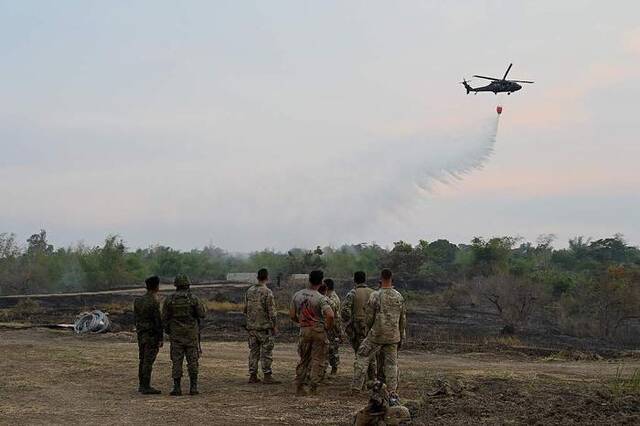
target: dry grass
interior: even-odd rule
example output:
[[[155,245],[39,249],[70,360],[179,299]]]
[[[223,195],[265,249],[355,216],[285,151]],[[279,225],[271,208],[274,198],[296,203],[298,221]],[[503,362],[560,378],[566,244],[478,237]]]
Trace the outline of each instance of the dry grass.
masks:
[[[201,396],[174,398],[166,395],[171,383],[168,343],[161,349],[154,371],[153,383],[165,393],[157,396],[141,396],[136,392],[137,346],[127,335],[115,333],[77,337],[68,332],[36,329],[18,331],[0,331],[0,371],[4,372],[0,385],[0,424],[84,424],[88,418],[107,424],[240,424],[244,426],[270,424],[289,425],[312,424],[346,424],[352,412],[366,404],[366,395],[351,397],[348,391],[352,372],[353,352],[345,346],[341,350],[342,363],[337,377],[321,387],[318,397],[294,397],[292,383],[297,357],[295,344],[277,342],[274,352],[274,373],[283,383],[271,386],[247,384],[246,358],[248,349],[245,342],[203,342],[203,355],[201,359]],[[625,364],[625,372],[618,371],[614,363],[582,362],[545,363],[506,359],[498,353],[487,356],[479,354],[437,354],[420,351],[402,350],[400,354],[401,397],[408,399],[419,398],[427,378],[436,375],[454,375],[464,382],[483,379],[480,390],[489,398],[511,397],[511,381],[527,381],[545,377],[545,383],[569,382],[578,387],[585,383],[618,381],[624,389],[635,389],[637,381],[631,373],[640,367],[640,361],[631,361]],[[442,416],[437,424],[478,424],[476,417],[462,413],[456,422],[446,422]],[[523,395],[521,404],[528,404],[536,398],[527,398],[522,388],[518,392]],[[493,420],[502,419],[499,405],[491,414]],[[495,378],[501,378],[498,391],[494,392]],[[437,410],[442,399],[436,399],[432,403]],[[546,394],[538,394],[537,398],[547,398]]]
[[[640,395],[640,369],[637,368],[633,369],[632,373],[627,377],[624,373],[624,367],[621,366],[617,368],[615,377],[610,386],[611,391],[614,396],[619,397],[626,395]]]
[[[133,310],[133,304],[128,302],[121,302],[119,303],[113,303],[103,304],[96,307],[104,312],[111,314],[123,314],[129,312]],[[89,311],[93,309],[87,308],[86,311]]]
[[[243,312],[244,304],[231,302],[227,301],[221,301],[210,300],[206,301],[207,310],[222,312]]]

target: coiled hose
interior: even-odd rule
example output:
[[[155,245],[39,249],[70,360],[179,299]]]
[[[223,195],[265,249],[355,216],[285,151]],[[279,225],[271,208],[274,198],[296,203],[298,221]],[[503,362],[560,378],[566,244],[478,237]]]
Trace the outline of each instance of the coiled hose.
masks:
[[[93,333],[102,333],[108,331],[111,326],[111,322],[108,316],[108,314],[99,310],[95,310],[90,312],[83,312],[77,316],[74,325],[74,330],[76,334]]]

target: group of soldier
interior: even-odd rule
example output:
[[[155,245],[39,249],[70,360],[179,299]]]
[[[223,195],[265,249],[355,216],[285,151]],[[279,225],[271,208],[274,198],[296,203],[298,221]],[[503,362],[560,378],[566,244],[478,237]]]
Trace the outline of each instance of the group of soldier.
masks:
[[[384,383],[390,395],[397,398],[398,378],[397,354],[406,337],[406,308],[404,298],[394,289],[391,270],[383,269],[380,275],[379,288],[375,290],[367,286],[365,272],[359,271],[354,274],[354,288],[350,290],[342,304],[334,289],[334,280],[324,278],[323,271],[317,270],[310,272],[308,286],[294,294],[289,307],[289,318],[299,326],[298,347],[299,362],[296,367],[295,388],[297,395],[316,394],[319,385],[328,377],[337,374],[340,361],[339,347],[346,335],[355,353],[351,392],[356,395],[365,388],[367,383]],[[162,345],[165,332],[169,337],[173,384],[170,395],[177,396],[182,395],[181,382],[185,356],[190,380],[189,395],[198,395],[198,361],[201,354],[200,343],[200,327],[205,315],[205,307],[201,300],[191,292],[189,278],[180,274],[173,280],[177,290],[165,299],[161,311],[158,299],[159,278],[155,276],[145,280],[147,293],[134,301],[134,309],[139,349],[139,393],[159,395],[160,391],[150,385],[153,364]],[[257,274],[257,282],[246,291],[244,307],[249,350],[248,362],[249,383],[279,384],[273,376],[272,368],[274,339],[278,331],[275,297],[268,286],[269,276],[267,269],[260,269]],[[262,371],[262,379],[259,378],[259,367]]]

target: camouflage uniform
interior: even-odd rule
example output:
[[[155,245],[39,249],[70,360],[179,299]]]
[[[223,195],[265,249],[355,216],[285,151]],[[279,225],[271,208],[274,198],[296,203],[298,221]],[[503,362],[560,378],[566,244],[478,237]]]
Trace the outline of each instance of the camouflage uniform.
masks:
[[[246,316],[246,326],[249,336],[248,342],[250,351],[248,360],[249,372],[252,377],[256,375],[258,371],[258,363],[260,362],[263,374],[268,375],[272,373],[271,365],[273,359],[272,354],[274,343],[273,331],[276,327],[276,321],[277,317],[274,297],[272,291],[263,283],[258,283],[248,289],[245,298],[245,305],[244,312]]]
[[[340,342],[342,338],[342,330],[340,318],[338,314],[340,311],[340,297],[333,291],[327,297],[331,308],[336,315],[332,329],[327,331],[327,335],[329,343],[328,345],[327,354],[324,371],[326,371],[329,365],[331,366],[334,371],[338,368],[340,362],[339,353]]]
[[[378,353],[382,354],[384,361],[384,372],[387,386],[390,392],[396,393],[398,382],[397,357],[398,344],[406,339],[406,308],[404,299],[401,294],[392,288],[381,288],[373,293],[370,298],[367,309],[367,323],[370,327],[370,331],[358,350],[354,366],[353,389],[361,389],[364,383],[367,367]]]
[[[340,313],[341,318],[344,329],[354,350],[354,354],[357,354],[359,348],[369,331],[366,312],[369,299],[374,290],[366,286],[366,283],[360,283],[345,296]],[[376,376],[376,363],[374,359],[369,365],[368,372],[368,379],[373,380]]]
[[[139,391],[142,392],[149,389],[153,365],[157,356],[161,344],[163,340],[163,330],[160,309],[160,305],[155,294],[148,291],[145,295],[134,300],[134,315],[139,351]]]
[[[327,335],[325,330],[324,317],[331,308],[327,298],[314,289],[303,289],[294,294],[291,303],[291,308],[295,310],[296,316],[300,329],[298,344],[298,352],[300,360],[296,368],[295,382],[299,391],[307,379],[313,392],[321,379],[323,370],[327,344]]]
[[[163,307],[163,323],[171,343],[170,354],[172,362],[172,375],[174,383],[178,385],[183,373],[183,361],[186,356],[188,371],[192,384],[197,383],[199,350],[199,330],[200,322],[204,319],[206,308],[199,298],[190,292],[187,283],[185,287],[179,286],[175,292],[165,299]]]

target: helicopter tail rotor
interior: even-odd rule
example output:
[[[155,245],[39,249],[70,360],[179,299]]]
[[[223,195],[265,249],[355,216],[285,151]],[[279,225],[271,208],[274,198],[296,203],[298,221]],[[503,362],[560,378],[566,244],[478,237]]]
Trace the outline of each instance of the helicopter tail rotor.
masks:
[[[472,92],[472,87],[467,83],[466,79],[463,78],[463,81],[460,82],[461,85],[462,83],[466,90],[466,93],[469,94],[471,90]]]

